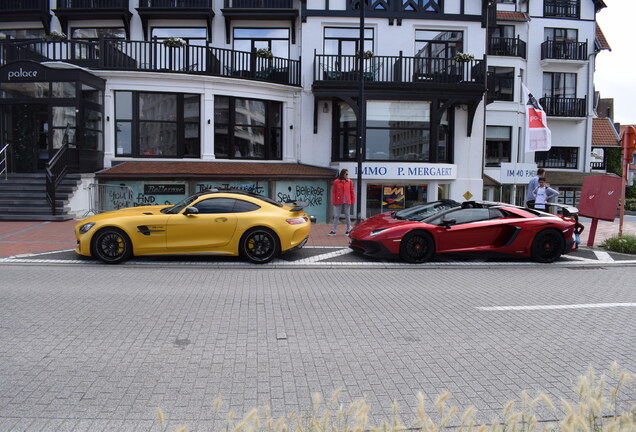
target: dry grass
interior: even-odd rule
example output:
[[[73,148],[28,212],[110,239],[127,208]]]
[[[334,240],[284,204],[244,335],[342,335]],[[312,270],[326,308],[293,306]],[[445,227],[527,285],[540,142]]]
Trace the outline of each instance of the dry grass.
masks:
[[[406,430],[416,432],[439,432],[443,431],[464,432],[636,432],[636,396],[633,374],[613,363],[610,372],[611,387],[605,375],[598,375],[590,368],[586,374],[579,376],[577,389],[578,401],[574,402],[560,399],[560,408],[546,395],[541,393],[532,398],[526,391],[522,392],[519,403],[511,400],[503,407],[501,417],[487,424],[478,424],[475,419],[477,413],[474,407],[469,408],[459,415],[457,407],[446,404],[451,394],[447,392],[439,396],[433,403],[431,412],[424,394],[418,394],[415,421],[410,425],[405,425],[400,417],[397,403],[393,404],[391,417],[377,425],[369,424],[370,407],[365,400],[356,400],[345,406],[339,402],[339,392],[334,393],[328,401],[323,402],[320,395],[314,395],[312,412],[306,417],[293,413],[279,418],[272,417],[268,407],[253,409],[238,421],[235,413],[230,411],[219,427],[213,427],[210,432],[400,432]],[[539,408],[554,413],[554,420],[539,421],[535,412]],[[167,430],[164,413],[158,408],[158,419],[162,432]],[[212,409],[217,414],[223,402],[218,398],[213,402]],[[184,432],[188,430],[187,426],[180,426],[174,432]]]

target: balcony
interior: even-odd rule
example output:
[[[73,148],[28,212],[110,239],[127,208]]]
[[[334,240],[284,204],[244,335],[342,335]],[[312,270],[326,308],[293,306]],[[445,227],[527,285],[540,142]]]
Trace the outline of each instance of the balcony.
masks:
[[[570,60],[582,62],[587,62],[588,58],[588,42],[564,41],[547,40],[541,44],[541,61],[550,60]]]
[[[579,18],[579,4],[580,0],[544,0],[544,17],[549,17]]]
[[[232,20],[261,20],[259,21],[282,20],[289,21],[291,25],[291,42],[295,45],[296,31],[296,22],[299,12],[293,5],[293,0],[224,0],[224,6],[221,10],[225,19],[226,37],[226,42],[229,44],[231,40],[231,24]]]
[[[519,57],[525,59],[527,50],[525,41],[521,40],[519,37],[515,38],[492,37],[489,39],[488,50],[488,54],[490,55],[514,57]]]
[[[539,102],[548,116],[555,117],[586,117],[586,109],[587,103],[586,98],[574,98],[552,97],[542,97]]]
[[[38,62],[51,61],[62,61],[89,68],[100,69],[153,72],[182,73],[247,79],[296,86],[300,86],[300,61],[274,57],[270,59],[260,58],[253,53],[211,47],[187,45],[179,47],[167,47],[161,42],[136,41],[112,39],[102,39],[98,41],[71,40],[59,41],[0,41],[0,66],[15,60],[30,60]]]
[[[27,21],[38,21],[42,23],[47,34],[50,30],[50,23],[52,16],[49,7],[49,0],[12,0],[0,2],[0,16],[2,16],[2,21],[12,22]]]
[[[60,22],[63,31],[68,32],[68,22],[71,20],[121,20],[125,28],[127,36],[130,34],[130,22],[132,14],[129,10],[129,0],[58,0],[57,7],[54,11]]]
[[[195,19],[202,19],[206,21],[209,35],[212,35],[212,20],[215,15],[213,11],[213,0],[140,0],[139,5],[136,9],[141,19],[144,32],[144,34],[148,34],[148,22],[152,19],[178,19],[182,20]]]

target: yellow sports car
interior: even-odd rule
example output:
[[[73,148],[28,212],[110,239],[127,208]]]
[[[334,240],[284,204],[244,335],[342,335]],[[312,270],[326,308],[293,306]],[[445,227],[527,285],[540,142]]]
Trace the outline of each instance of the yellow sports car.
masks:
[[[212,190],[195,194],[173,206],[145,206],[126,208],[89,217],[76,224],[75,233],[77,240],[76,254],[97,258],[108,264],[121,263],[132,256],[170,254],[208,254],[228,256],[240,256],[253,263],[267,263],[281,253],[301,247],[307,242],[311,227],[310,217],[302,210],[306,204],[301,202],[281,203],[260,195],[234,190]]]

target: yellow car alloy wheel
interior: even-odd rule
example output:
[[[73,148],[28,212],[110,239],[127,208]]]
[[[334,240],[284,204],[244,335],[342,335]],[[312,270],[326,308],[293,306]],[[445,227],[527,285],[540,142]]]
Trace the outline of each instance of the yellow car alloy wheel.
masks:
[[[280,251],[279,240],[275,233],[269,229],[262,227],[257,227],[249,230],[242,236],[240,244],[240,252],[243,257],[253,263],[266,263],[272,260]]]
[[[127,260],[132,254],[132,244],[126,233],[119,229],[114,227],[101,228],[93,237],[91,243],[92,255],[106,263],[111,264],[115,264]]]

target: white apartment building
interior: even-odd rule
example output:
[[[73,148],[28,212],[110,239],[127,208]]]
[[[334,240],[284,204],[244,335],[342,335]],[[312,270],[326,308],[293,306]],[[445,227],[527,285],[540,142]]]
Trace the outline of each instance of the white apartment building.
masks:
[[[87,210],[88,183],[114,187],[104,198],[105,209],[131,205],[174,203],[192,193],[214,187],[237,187],[281,199],[308,200],[308,212],[324,222],[331,217],[330,186],[339,169],[348,168],[360,194],[361,217],[434,199],[496,199],[521,203],[530,172],[545,166],[552,184],[574,198],[585,174],[592,171],[594,99],[593,73],[596,53],[608,46],[595,24],[595,13],[606,5],[600,0],[370,0],[361,13],[359,0],[17,0],[0,4],[0,142],[11,174],[41,172],[82,173],[82,183],[70,204],[76,215]],[[547,110],[553,148],[548,152],[524,153],[525,118],[520,85],[523,81]],[[358,153],[360,104],[363,108],[362,147]]]

